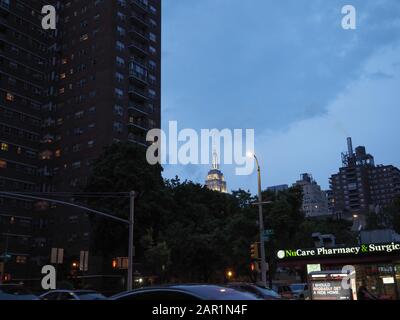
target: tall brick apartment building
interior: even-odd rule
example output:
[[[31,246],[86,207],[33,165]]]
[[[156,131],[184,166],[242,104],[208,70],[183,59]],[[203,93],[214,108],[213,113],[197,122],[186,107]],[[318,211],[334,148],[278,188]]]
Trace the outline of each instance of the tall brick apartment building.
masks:
[[[103,0],[81,1],[0,0],[0,190],[23,192],[67,192],[77,190],[87,183],[92,161],[97,158],[105,146],[118,141],[127,141],[146,146],[146,134],[150,129],[160,127],[161,107],[161,0]],[[59,215],[59,208],[52,208],[45,203],[0,195],[0,273],[14,279],[25,279],[37,274],[37,268],[49,262],[51,247],[64,247],[66,256],[79,256],[79,251],[88,249],[90,232],[85,215],[69,210]],[[48,4],[55,5],[58,17],[57,30],[43,30],[41,26],[41,8]]]
[[[365,147],[360,146],[353,150],[352,142],[351,138],[348,138],[348,151],[342,154],[343,165],[336,174],[332,175],[330,179],[331,190],[330,195],[330,202],[333,213],[339,217],[346,219],[354,219],[356,229],[365,224],[365,215],[369,213],[383,208],[391,203],[395,198],[400,196],[400,170],[392,165],[376,165],[373,155],[367,153]]]

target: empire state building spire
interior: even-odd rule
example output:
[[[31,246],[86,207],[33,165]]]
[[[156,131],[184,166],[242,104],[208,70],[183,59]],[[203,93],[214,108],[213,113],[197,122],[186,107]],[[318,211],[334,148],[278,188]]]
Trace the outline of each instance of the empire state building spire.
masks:
[[[223,174],[220,170],[219,160],[218,159],[218,155],[216,151],[214,151],[213,154],[212,168],[211,169],[208,173],[206,181],[206,187],[211,190],[224,193],[227,193],[227,187],[225,179]]]
[[[219,166],[218,155],[216,151],[214,149],[213,156],[213,160],[212,169],[217,170],[219,170]]]

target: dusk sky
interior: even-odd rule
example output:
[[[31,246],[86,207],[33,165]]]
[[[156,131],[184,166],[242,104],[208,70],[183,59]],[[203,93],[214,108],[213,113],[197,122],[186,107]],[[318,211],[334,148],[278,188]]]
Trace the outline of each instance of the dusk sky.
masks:
[[[178,121],[179,129],[255,129],[256,151],[261,162],[263,187],[280,184],[293,184],[301,174],[309,171],[323,188],[328,188],[330,175],[336,172],[341,164],[341,152],[346,151],[346,137],[352,136],[354,146],[365,145],[368,152],[374,155],[376,163],[400,166],[400,143],[400,1],[396,0],[245,0],[163,0],[163,82],[162,113],[163,127],[167,129],[168,121]],[[203,183],[210,166],[199,165],[167,165],[163,174],[167,179],[175,176]],[[256,173],[249,176],[235,176],[234,165],[222,165],[221,169],[226,177],[229,190],[241,188],[256,191]],[[357,30],[344,30],[341,25],[343,5],[352,4],[357,10]]]

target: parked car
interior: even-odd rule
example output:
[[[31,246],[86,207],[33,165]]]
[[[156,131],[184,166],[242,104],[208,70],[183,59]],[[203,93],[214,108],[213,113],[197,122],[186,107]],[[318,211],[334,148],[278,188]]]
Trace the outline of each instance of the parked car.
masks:
[[[0,300],[38,300],[40,299],[29,290],[22,285],[16,284],[2,284],[4,285],[0,285]]]
[[[299,283],[297,284],[292,284],[289,286],[292,292],[295,299],[309,299],[310,297],[308,285],[307,283]]]
[[[264,300],[281,300],[282,298],[283,297],[273,290],[269,288],[263,287],[255,284],[249,283],[229,283],[227,286],[236,290],[243,292],[247,292],[252,294],[259,298],[263,299]]]
[[[112,300],[137,300],[160,301],[185,301],[208,300],[262,300],[254,295],[246,292],[242,292],[231,288],[215,285],[169,285],[171,286],[153,287],[144,288],[118,294],[109,298]]]
[[[42,300],[106,300],[107,298],[103,295],[95,291],[87,290],[54,290],[45,293],[40,296],[41,301]]]
[[[289,299],[294,299],[294,295],[291,289],[288,285],[280,284],[273,284],[272,287],[272,289],[284,298]]]

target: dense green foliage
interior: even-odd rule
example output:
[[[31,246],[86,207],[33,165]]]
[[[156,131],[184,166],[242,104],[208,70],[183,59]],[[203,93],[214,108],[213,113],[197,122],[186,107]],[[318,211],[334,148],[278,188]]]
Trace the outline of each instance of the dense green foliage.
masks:
[[[258,208],[252,204],[257,200],[250,193],[242,190],[235,191],[230,194],[223,194],[208,190],[204,186],[187,181],[182,182],[177,178],[164,182],[161,176],[162,167],[148,165],[142,148],[120,143],[107,148],[101,158],[94,164],[93,174],[85,191],[96,192],[123,192],[134,190],[138,193],[135,206],[135,226],[136,268],[144,274],[156,275],[160,281],[214,282],[223,281],[227,269],[232,269],[237,277],[248,278],[250,274],[250,244],[259,240],[258,227]],[[278,248],[287,248],[303,246],[313,247],[311,235],[315,231],[335,233],[340,241],[347,243],[355,240],[343,222],[329,221],[317,221],[306,219],[301,211],[302,193],[300,188],[294,187],[285,192],[273,193],[263,192],[263,200],[271,200],[272,204],[264,206],[265,228],[274,230],[274,235],[266,245],[268,255],[271,266],[275,265],[273,252]],[[98,255],[108,258],[126,254],[127,229],[119,224],[110,222],[101,218],[92,218],[94,246]],[[129,200],[125,198],[106,198],[102,200],[90,200],[93,207],[111,212],[119,216],[127,218],[129,213]]]
[[[367,229],[371,230],[378,229],[392,228],[393,229],[400,234],[400,197],[398,197],[392,204],[382,210],[378,212],[371,212],[367,217]]]

